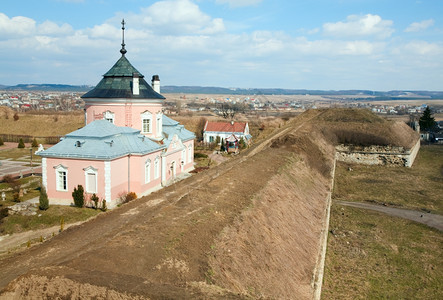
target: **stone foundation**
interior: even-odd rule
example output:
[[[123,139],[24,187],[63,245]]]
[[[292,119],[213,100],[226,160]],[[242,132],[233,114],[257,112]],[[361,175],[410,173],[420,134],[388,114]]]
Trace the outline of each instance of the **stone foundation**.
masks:
[[[365,147],[350,145],[340,145],[336,147],[336,160],[349,163],[354,163],[372,165],[387,165],[411,167],[415,159],[420,147],[420,140],[418,139],[413,147],[409,149],[403,147],[393,146],[380,146],[374,145]]]

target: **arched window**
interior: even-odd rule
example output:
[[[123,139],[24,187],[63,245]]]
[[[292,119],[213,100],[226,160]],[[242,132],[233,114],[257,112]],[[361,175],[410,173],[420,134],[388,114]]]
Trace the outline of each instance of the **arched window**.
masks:
[[[145,166],[145,183],[149,183],[151,180],[151,161],[149,158],[147,161],[146,159]]]

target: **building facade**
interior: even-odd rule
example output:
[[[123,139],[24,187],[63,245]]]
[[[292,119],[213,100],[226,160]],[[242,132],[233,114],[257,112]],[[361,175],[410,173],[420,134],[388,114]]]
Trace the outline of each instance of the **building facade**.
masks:
[[[121,195],[133,191],[139,196],[145,195],[175,181],[178,177],[194,169],[194,134],[175,121],[164,115],[162,109],[165,98],[161,95],[158,75],[154,75],[151,85],[146,82],[143,75],[133,67],[126,57],[125,45],[123,40],[120,58],[104,76],[95,88],[82,96],[85,103],[85,127],[66,135],[59,143],[48,149],[39,153],[42,157],[42,180],[51,203],[70,205],[73,201],[72,192],[77,185],[83,185],[87,199],[95,193],[100,199],[106,200],[107,206],[111,208],[116,206]]]

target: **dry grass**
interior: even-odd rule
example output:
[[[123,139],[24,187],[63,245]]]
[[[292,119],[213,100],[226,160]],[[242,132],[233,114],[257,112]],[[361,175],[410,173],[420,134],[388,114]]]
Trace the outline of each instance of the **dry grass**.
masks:
[[[443,245],[443,234],[437,230],[402,219],[387,216],[380,213],[348,207],[333,205],[331,210],[330,233],[328,239],[328,246],[324,281],[322,295],[322,299],[443,299],[443,259],[441,252]]]
[[[443,191],[443,147],[437,145],[433,146],[422,146],[412,168],[391,167],[381,166],[351,165],[343,163],[338,163],[337,168],[333,198],[337,200],[350,201],[383,203],[395,206],[414,209],[430,210],[436,213],[443,214],[443,202],[441,198]],[[352,171],[347,170],[352,167]]]
[[[7,134],[28,135],[38,137],[64,135],[77,129],[84,126],[84,116],[82,111],[76,111],[69,114],[39,114],[39,115],[23,113],[18,114],[20,118],[15,122],[10,112],[8,118],[6,118],[5,111],[4,109],[0,111],[0,134]]]

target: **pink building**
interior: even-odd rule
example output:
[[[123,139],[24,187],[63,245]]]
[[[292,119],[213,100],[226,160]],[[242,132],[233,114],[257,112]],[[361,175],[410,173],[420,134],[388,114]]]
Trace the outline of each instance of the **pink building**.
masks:
[[[173,182],[179,177],[192,170],[194,165],[193,154],[195,135],[177,122],[162,114],[162,106],[165,99],[160,93],[160,82],[157,75],[153,75],[152,86],[145,81],[143,75],[130,64],[125,55],[127,51],[123,40],[121,52],[122,56],[104,76],[95,88],[82,96],[85,103],[85,127],[66,135],[59,143],[48,149],[39,153],[42,157],[42,180],[51,203],[68,204],[73,203],[72,192],[77,185],[83,185],[88,199],[94,193],[101,199],[105,199],[109,208],[115,207],[121,195],[133,191],[139,196],[145,195]]]

